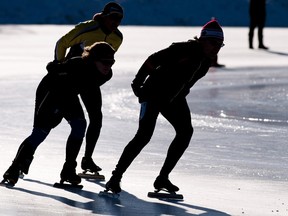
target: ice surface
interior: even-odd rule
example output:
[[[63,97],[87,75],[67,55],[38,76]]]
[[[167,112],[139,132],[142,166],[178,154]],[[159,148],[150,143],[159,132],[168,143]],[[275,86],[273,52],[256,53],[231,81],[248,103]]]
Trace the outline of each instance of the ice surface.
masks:
[[[195,132],[189,147],[170,176],[171,181],[180,187],[180,191],[184,196],[184,202],[170,202],[147,198],[147,192],[153,190],[153,183],[162,165],[168,146],[174,135],[174,131],[164,118],[160,117],[152,140],[136,159],[125,174],[122,183],[123,192],[118,200],[98,197],[99,190],[103,190],[105,182],[83,181],[83,191],[69,191],[53,188],[54,182],[58,181],[65,155],[65,142],[69,132],[69,125],[64,121],[53,131],[37,151],[28,176],[18,182],[14,189],[0,188],[0,215],[171,215],[200,215],[204,216],[245,215],[253,216],[288,215],[288,150],[287,146],[288,112],[288,47],[286,42],[288,35],[288,28],[266,28],[264,42],[270,47],[270,51],[248,50],[248,28],[225,28],[225,47],[220,51],[219,62],[227,66],[222,69],[211,68],[208,74],[193,87],[187,99],[190,105]],[[1,112],[0,137],[1,156],[0,172],[1,176],[11,163],[22,140],[30,134],[33,118],[34,100],[36,87],[45,73],[45,65],[53,59],[54,46],[59,37],[73,26],[33,25],[0,25],[0,108]],[[124,35],[124,43],[116,55],[116,63],[114,67],[114,78],[102,87],[104,116],[102,133],[93,157],[97,164],[103,168],[102,174],[109,178],[124,147],[137,131],[139,105],[130,88],[130,83],[138,69],[146,58],[152,53],[168,46],[171,42],[188,40],[199,34],[200,28],[180,27],[134,27],[126,26],[121,28]],[[80,161],[84,151],[84,145],[77,160]]]

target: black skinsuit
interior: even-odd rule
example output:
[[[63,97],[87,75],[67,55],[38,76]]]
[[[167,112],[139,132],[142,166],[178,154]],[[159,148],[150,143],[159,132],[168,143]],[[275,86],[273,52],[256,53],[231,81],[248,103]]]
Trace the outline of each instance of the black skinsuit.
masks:
[[[188,146],[193,133],[193,128],[191,122],[190,110],[185,97],[189,94],[190,88],[201,78],[205,76],[212,62],[205,57],[198,42],[196,41],[187,41],[189,42],[174,43],[169,47],[151,55],[148,59],[154,67],[154,70],[150,71],[145,70],[141,67],[134,81],[138,79],[138,82],[144,82],[143,86],[140,93],[139,98],[141,105],[140,117],[138,130],[135,136],[128,144],[125,148],[120,158],[113,174],[120,177],[126,170],[135,158],[150,140],[152,136],[156,123],[159,112],[170,122],[176,131],[176,135],[169,148],[167,156],[159,175],[168,177],[169,174],[175,166]]]
[[[37,147],[45,140],[51,129],[55,127],[65,118],[71,126],[71,132],[68,138],[66,146],[66,161],[75,162],[85,135],[86,126],[86,122],[84,114],[78,95],[80,94],[84,104],[89,114],[90,120],[89,131],[94,133],[92,142],[97,141],[102,124],[102,114],[101,110],[102,102],[100,86],[112,77],[112,69],[106,77],[100,73],[92,62],[86,62],[80,57],[75,57],[61,64],[51,63],[47,65],[48,74],[42,79],[37,89],[36,94],[34,120],[33,130],[30,136],[26,138],[20,146],[14,161],[20,164],[21,169],[24,173],[28,173],[29,166],[33,158],[33,155]],[[89,135],[87,139],[91,138]]]

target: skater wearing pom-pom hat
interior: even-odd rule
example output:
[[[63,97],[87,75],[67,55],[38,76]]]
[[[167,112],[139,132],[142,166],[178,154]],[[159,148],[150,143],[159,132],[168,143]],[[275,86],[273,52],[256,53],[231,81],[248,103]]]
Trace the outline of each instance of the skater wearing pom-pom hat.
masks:
[[[155,190],[165,189],[170,192],[175,192],[180,189],[169,180],[169,175],[185,151],[189,144],[193,133],[190,110],[186,101],[186,97],[189,93],[192,86],[207,73],[212,61],[223,46],[224,36],[222,28],[216,20],[212,20],[204,25],[201,31],[200,37],[190,41],[173,43],[169,47],[150,55],[140,68],[131,85],[134,93],[138,98],[141,105],[139,120],[139,127],[135,136],[126,146],[112,174],[112,176],[106,185],[106,190],[116,193],[121,192],[120,182],[123,175],[132,162],[141,151],[149,142],[153,134],[155,128],[158,115],[162,114],[175,129],[176,135],[174,139],[171,143],[166,158],[157,178],[154,183]]]

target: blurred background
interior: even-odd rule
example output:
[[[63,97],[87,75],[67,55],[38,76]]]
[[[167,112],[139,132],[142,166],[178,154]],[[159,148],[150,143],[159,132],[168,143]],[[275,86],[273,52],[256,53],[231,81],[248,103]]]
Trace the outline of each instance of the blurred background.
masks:
[[[120,0],[116,1],[121,4],[125,11],[125,16],[121,25],[136,25],[159,26],[201,26],[207,22],[211,17],[215,17],[220,21],[223,26],[249,26],[249,16],[248,14],[249,0],[181,0],[177,1],[173,0]],[[91,19],[96,12],[100,12],[105,4],[110,1],[98,0],[7,0],[1,0],[0,7],[0,24],[75,24],[82,21]],[[288,27],[288,0],[267,0],[267,16],[266,27]]]

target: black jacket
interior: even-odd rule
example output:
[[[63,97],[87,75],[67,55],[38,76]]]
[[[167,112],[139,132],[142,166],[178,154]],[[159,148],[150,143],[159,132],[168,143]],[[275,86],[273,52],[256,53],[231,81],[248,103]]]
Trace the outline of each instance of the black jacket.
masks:
[[[70,59],[63,63],[56,63],[52,62],[47,65],[48,74],[43,78],[38,88],[38,91],[50,92],[55,101],[57,101],[61,104],[66,104],[66,101],[70,102],[74,98],[80,95],[83,102],[89,115],[90,121],[92,121],[96,114],[94,113],[98,113],[101,108],[102,102],[100,86],[112,78],[112,69],[108,75],[104,75],[99,72],[93,63],[89,62],[85,62],[81,57],[76,57],[71,59]]]
[[[139,98],[140,101],[147,101],[151,100],[160,104],[164,105],[169,103],[178,97],[185,97],[189,92],[191,87],[201,78],[205,76],[211,64],[211,60],[205,57],[198,42],[193,40],[185,42],[174,43],[167,48],[155,53],[148,58],[151,63],[155,66],[154,70],[150,72],[148,77],[143,85],[141,94]]]
[[[76,57],[71,59],[70,59],[63,63],[56,63],[52,62],[48,63],[47,67],[48,75],[50,78],[51,85],[50,90],[55,90],[60,92],[62,91],[68,94],[80,94],[87,91],[89,89],[97,88],[102,85],[106,82],[111,79],[112,75],[112,69],[108,75],[104,75],[98,71],[94,63],[85,61],[80,57]]]

